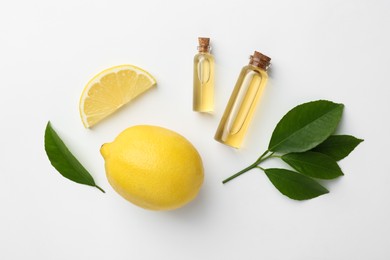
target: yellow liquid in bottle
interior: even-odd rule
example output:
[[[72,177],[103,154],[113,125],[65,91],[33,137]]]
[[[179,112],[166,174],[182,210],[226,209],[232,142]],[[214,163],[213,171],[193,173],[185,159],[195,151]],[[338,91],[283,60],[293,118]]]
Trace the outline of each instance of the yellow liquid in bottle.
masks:
[[[226,108],[216,133],[215,136],[215,140],[235,148],[239,148],[244,138],[253,116],[256,107],[267,81],[268,76],[266,71],[253,65],[248,65],[243,68],[241,72],[232,94]]]
[[[204,112],[212,112],[214,108],[214,57],[210,53],[202,52],[194,56],[194,67],[193,106],[193,111]]]

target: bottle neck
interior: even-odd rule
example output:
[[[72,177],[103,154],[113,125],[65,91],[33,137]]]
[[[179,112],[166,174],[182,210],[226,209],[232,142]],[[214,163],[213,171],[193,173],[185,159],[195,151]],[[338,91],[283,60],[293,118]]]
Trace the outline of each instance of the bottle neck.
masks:
[[[198,46],[198,48],[197,48],[199,53],[210,53],[211,47],[209,46]]]
[[[249,61],[249,66],[253,66],[252,67],[266,71],[267,71],[270,66],[270,64],[266,65],[265,64],[261,64],[250,62]]]

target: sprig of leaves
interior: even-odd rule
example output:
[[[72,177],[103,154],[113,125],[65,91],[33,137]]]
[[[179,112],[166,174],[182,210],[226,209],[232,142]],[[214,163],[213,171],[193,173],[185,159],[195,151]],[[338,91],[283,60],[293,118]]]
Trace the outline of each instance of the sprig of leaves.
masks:
[[[279,122],[273,132],[268,148],[254,163],[223,181],[225,183],[254,168],[258,168],[264,171],[271,182],[281,193],[294,200],[305,200],[314,198],[330,192],[314,179],[333,179],[344,175],[337,162],[350,154],[362,140],[349,135],[332,135],[336,129],[341,119],[344,105],[324,100],[319,100],[302,104],[297,106],[288,112]],[[282,160],[293,168],[295,171],[285,169],[275,168],[263,169],[260,164],[270,158],[277,158]]]
[[[51,163],[58,172],[63,176],[75,182],[95,187],[104,193],[105,191],[96,184],[92,176],[74,156],[69,150],[61,139],[52,127],[50,122],[48,122],[46,127],[45,134],[45,150],[49,159]]]

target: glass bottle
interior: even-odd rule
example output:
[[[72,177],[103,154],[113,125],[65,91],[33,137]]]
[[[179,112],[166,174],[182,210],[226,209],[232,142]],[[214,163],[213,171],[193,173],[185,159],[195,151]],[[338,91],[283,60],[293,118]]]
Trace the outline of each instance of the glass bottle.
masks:
[[[198,38],[199,44],[198,49],[199,53],[195,55],[194,60],[193,90],[193,110],[199,112],[212,112],[214,107],[214,58],[210,51],[211,48],[209,44],[211,40],[208,38],[200,37]]]
[[[267,70],[270,65],[270,58],[256,51],[250,57],[249,65],[243,67],[226,108],[215,135],[215,140],[235,148],[239,148],[241,145],[253,116],[256,107],[267,81],[268,77]]]

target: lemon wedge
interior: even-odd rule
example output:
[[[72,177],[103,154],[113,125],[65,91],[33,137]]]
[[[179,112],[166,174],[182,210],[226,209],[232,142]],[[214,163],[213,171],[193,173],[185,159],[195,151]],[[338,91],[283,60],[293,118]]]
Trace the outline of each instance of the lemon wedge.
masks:
[[[119,65],[105,70],[93,77],[86,85],[81,96],[79,105],[80,115],[83,123],[86,128],[91,127],[99,122],[132,100],[152,87],[156,85],[156,81],[152,75],[141,68],[131,65]]]

